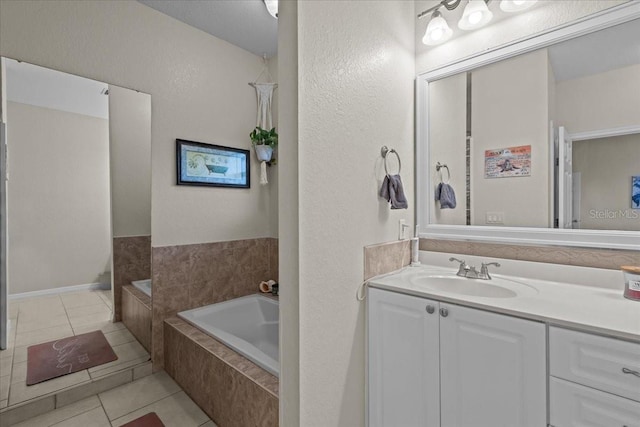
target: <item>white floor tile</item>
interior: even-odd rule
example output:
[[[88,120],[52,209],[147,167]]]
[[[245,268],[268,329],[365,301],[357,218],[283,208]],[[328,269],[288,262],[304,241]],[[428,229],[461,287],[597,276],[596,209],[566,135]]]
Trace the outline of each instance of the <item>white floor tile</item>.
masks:
[[[31,332],[37,330],[50,328],[56,326],[60,326],[65,325],[70,326],[68,318],[66,314],[62,314],[60,315],[52,316],[42,320],[28,321],[23,321],[21,318],[17,323],[17,333]]]
[[[14,425],[14,427],[48,427],[82,414],[96,408],[101,408],[101,404],[97,396],[93,396],[88,398],[44,414]]]
[[[71,319],[85,317],[93,315],[100,315],[106,313],[111,313],[111,309],[103,302],[100,303],[86,306],[69,308],[65,309],[70,320]]]
[[[86,292],[70,293],[60,295],[62,302],[67,309],[71,308],[80,307],[99,304],[104,303],[98,294],[94,292]]]
[[[99,407],[56,424],[54,424],[50,427],[89,427],[87,426],[96,427],[112,427],[102,407]]]
[[[73,386],[90,381],[91,379],[86,370],[66,375],[37,384],[29,386],[26,385],[26,381],[12,382],[9,397],[9,405],[13,405],[38,397],[64,389]]]
[[[26,332],[17,334],[15,344],[16,347],[33,345],[46,342],[73,336],[73,329],[68,325],[62,325],[49,328]]]
[[[179,386],[164,371],[143,378],[139,380],[100,394],[100,399],[110,420],[114,420],[143,407],[169,396],[181,390]]]
[[[144,415],[151,412],[155,412],[166,427],[198,427],[208,421],[208,416],[188,397],[184,391],[181,391],[149,405],[138,409],[124,416],[113,421],[112,426],[118,427]]]

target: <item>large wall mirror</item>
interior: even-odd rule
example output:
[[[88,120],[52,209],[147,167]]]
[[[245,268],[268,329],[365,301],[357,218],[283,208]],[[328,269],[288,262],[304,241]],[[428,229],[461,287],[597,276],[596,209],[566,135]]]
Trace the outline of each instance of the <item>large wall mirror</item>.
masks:
[[[8,272],[6,286],[2,286],[3,300],[9,295],[9,319],[16,315],[18,303],[26,298],[49,298],[50,305],[59,304],[62,324],[65,311],[73,328],[100,327],[101,323],[120,320],[120,289],[132,280],[150,279],[151,202],[151,95],[8,58],[2,58],[3,118],[6,122],[4,138],[7,146],[5,203],[1,215],[6,221],[6,257],[2,257],[2,269]],[[103,290],[70,302],[70,292]],[[77,311],[69,313],[67,305],[77,302]]]
[[[640,39],[640,9],[638,4],[626,4],[570,26],[418,76],[418,112],[419,116],[418,165],[419,218],[427,237],[636,249],[640,249]],[[450,193],[441,190],[448,183],[455,192],[457,205],[451,209]]]

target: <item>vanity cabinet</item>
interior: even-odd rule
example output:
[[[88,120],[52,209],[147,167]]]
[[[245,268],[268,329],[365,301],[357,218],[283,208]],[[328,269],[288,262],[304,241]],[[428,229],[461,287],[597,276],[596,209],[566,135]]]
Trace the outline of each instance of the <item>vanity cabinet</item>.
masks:
[[[640,427],[640,344],[550,326],[549,332],[550,408],[550,425],[554,427],[593,426],[622,427]]]
[[[368,426],[373,427],[446,427],[545,426],[547,418],[546,403],[546,332],[544,324],[374,288],[370,288],[368,308]]]

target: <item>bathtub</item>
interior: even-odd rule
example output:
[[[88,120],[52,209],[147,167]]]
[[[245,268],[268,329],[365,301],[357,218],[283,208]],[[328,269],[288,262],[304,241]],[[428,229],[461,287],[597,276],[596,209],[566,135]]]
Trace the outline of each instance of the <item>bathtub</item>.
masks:
[[[131,281],[132,285],[150,297],[151,297],[152,293],[152,288],[151,279],[147,279],[145,280]]]
[[[177,313],[179,317],[238,352],[275,376],[279,376],[279,305],[277,300],[256,294]]]

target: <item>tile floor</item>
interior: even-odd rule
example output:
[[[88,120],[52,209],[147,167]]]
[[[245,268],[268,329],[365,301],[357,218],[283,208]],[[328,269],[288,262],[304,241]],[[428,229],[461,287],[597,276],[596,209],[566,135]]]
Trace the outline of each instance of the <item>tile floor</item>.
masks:
[[[157,373],[63,407],[15,425],[15,427],[46,427],[50,426],[63,427],[117,427],[144,415],[150,412],[155,412],[167,427],[217,427],[207,416],[164,371]]]
[[[9,345],[7,349],[0,352],[0,409],[95,380],[101,377],[147,362],[150,355],[135,339],[122,323],[111,323],[111,291],[96,290],[61,294],[9,301]],[[84,333],[95,330],[102,330],[118,357],[116,361],[101,365],[31,386],[26,386],[27,346]]]

